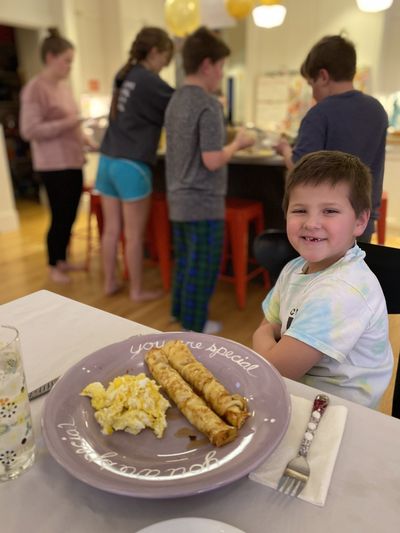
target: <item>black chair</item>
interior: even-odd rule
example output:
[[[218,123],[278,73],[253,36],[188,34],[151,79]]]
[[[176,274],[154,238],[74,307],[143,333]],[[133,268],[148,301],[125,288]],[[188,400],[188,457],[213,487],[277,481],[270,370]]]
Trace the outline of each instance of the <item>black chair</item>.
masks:
[[[263,232],[255,237],[253,244],[253,249],[254,257],[258,263],[264,267],[269,274],[272,287],[276,282],[281,271],[287,262],[299,255],[295,249],[291,245],[287,238],[286,231],[270,229]]]
[[[380,282],[387,303],[388,314],[400,314],[400,249],[368,243],[358,242],[359,246],[366,252],[365,260]],[[258,263],[268,270],[272,285],[275,283],[284,265],[298,255],[287,239],[286,232],[278,230],[267,230],[256,237],[253,244],[254,256]],[[397,368],[394,389],[392,411],[392,416],[400,419],[400,362]]]

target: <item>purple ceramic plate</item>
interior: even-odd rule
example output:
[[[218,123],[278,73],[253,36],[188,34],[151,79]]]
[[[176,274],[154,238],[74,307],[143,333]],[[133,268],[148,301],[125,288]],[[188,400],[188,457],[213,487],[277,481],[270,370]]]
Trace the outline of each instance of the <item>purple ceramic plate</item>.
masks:
[[[92,486],[116,494],[147,498],[167,498],[191,495],[219,488],[246,475],[260,464],[273,452],[286,432],[290,417],[290,400],[285,384],[277,371],[256,353],[240,344],[220,337],[190,332],[179,332],[136,336],[115,344],[107,346],[83,359],[69,370],[57,383],[46,400],[42,421],[43,435],[48,448],[54,459],[76,478]],[[145,352],[154,346],[161,347],[168,339],[180,339],[187,343],[196,357],[232,392],[237,392],[247,398],[251,415],[241,429],[236,440],[220,448],[214,448],[174,407],[167,410],[167,428],[162,439],[157,439],[149,428],[136,436],[119,431],[107,436],[102,434],[89,399],[78,394],[89,382],[100,381],[106,386],[115,376],[127,373],[136,374],[143,372],[150,375],[144,360]]]

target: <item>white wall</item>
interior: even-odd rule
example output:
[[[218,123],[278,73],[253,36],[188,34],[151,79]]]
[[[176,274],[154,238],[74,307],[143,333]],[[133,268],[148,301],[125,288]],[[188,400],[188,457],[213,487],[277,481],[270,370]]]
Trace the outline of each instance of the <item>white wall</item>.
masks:
[[[377,70],[378,80],[377,92],[382,93],[391,93],[400,90],[400,64],[399,60],[400,40],[400,0],[395,0],[391,9],[387,11],[385,16],[383,32],[378,66]]]
[[[225,78],[232,77],[234,80],[234,98],[233,119],[234,123],[246,123],[245,108],[244,104],[246,96],[246,81],[248,77],[246,70],[246,57],[244,44],[246,40],[246,22],[242,20],[233,27],[225,29],[222,33],[222,37],[232,52],[226,62],[225,69]],[[222,89],[226,92],[226,86]]]
[[[79,78],[78,93],[88,93],[89,80],[96,79],[100,82],[99,93],[104,94],[111,94],[112,81],[118,69],[127,61],[130,48],[136,34],[145,25],[165,27],[164,14],[164,0],[152,0],[144,3],[137,0],[69,0],[74,7],[70,10],[75,21],[77,56],[81,63],[74,69],[79,71]],[[162,77],[171,84],[175,84],[174,69],[172,65],[161,72]]]
[[[102,4],[97,0],[88,0],[82,1],[72,0],[73,8],[71,11],[71,25],[75,25],[76,37],[76,59],[79,59],[79,64],[75,65],[74,71],[78,71],[78,83],[77,90],[78,94],[87,93],[89,90],[89,80],[98,80],[100,93],[108,91],[108,82],[105,70],[105,44],[103,40],[104,28],[104,16],[101,8]]]
[[[157,26],[166,29],[164,14],[164,0],[153,0],[149,1],[143,0],[118,0],[120,8],[120,14],[121,34],[124,54],[123,61],[127,60],[130,48],[136,34],[144,26]],[[162,70],[161,75],[171,85],[175,85],[175,77],[174,66],[172,65]]]
[[[392,145],[387,147],[387,151],[385,164],[384,189],[388,195],[387,225],[392,231],[396,231],[398,235],[400,231],[400,215],[399,211],[400,199],[399,177],[400,173],[400,145]]]
[[[13,26],[17,26],[31,28],[39,28],[51,26],[54,26],[57,21],[56,15],[54,9],[55,4],[61,0],[0,0],[0,23]]]
[[[100,8],[103,15],[103,19],[101,25],[103,48],[104,68],[104,85],[100,87],[101,92],[111,93],[112,87],[112,80],[118,68],[122,65],[125,58],[125,53],[122,36],[120,29],[120,21],[121,17],[120,10],[120,4],[116,1],[111,2],[108,0],[100,0]]]
[[[15,206],[14,196],[11,183],[11,178],[6,151],[5,140],[3,127],[0,123],[0,192],[1,190],[0,199],[0,233],[17,230],[19,226],[19,218]]]

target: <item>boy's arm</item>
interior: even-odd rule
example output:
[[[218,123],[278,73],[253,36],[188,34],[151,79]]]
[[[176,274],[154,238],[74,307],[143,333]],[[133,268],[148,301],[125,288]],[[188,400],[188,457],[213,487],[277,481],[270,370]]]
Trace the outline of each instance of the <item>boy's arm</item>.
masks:
[[[298,379],[308,372],[312,367],[316,365],[322,356],[322,353],[316,349],[296,339],[289,336],[284,336],[280,339],[280,325],[270,323],[264,319],[253,335],[253,349],[267,360],[280,372],[282,376],[292,379]]]
[[[292,151],[292,160],[294,165],[298,161],[305,155],[309,153],[326,149],[326,140],[328,133],[328,124],[325,116],[318,105],[316,105],[310,109],[302,121],[299,130],[297,139]]]
[[[327,124],[325,117],[318,106],[313,106],[308,112],[302,121],[298,132],[298,136],[293,149],[284,135],[275,147],[278,154],[283,156],[287,169],[291,170],[296,162],[303,156],[311,152],[317,151],[325,149],[325,144]]]
[[[277,323],[273,323],[269,322],[264,318],[259,326],[253,335],[253,348],[257,351],[259,351],[258,348],[266,348],[266,344],[268,343],[268,338],[271,342],[271,347],[276,345],[280,338],[280,333],[281,325]]]
[[[290,171],[292,169],[294,165],[292,157],[293,150],[286,138],[281,138],[279,142],[275,147],[277,153],[283,156],[286,168]]]
[[[202,152],[202,160],[205,167],[210,171],[214,171],[228,163],[236,151],[250,146],[254,144],[254,138],[248,135],[242,127],[238,132],[232,142],[225,146],[222,150],[216,151],[206,151]]]

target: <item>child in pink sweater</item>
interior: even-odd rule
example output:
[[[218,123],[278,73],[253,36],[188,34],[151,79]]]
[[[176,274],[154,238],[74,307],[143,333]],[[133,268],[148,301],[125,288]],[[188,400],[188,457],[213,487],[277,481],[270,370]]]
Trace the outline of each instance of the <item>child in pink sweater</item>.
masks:
[[[78,269],[67,262],[66,254],[72,226],[75,220],[83,183],[82,169],[84,162],[83,146],[87,141],[81,132],[79,112],[70,88],[66,82],[70,71],[74,55],[74,47],[69,41],[59,35],[56,30],[50,30],[50,34],[43,42],[41,49],[41,57],[44,64],[43,70],[24,87],[21,98],[20,130],[23,137],[31,143],[34,169],[38,172],[46,189],[51,211],[51,222],[47,235],[48,258],[50,277],[54,282],[65,283],[70,280],[67,272]]]

